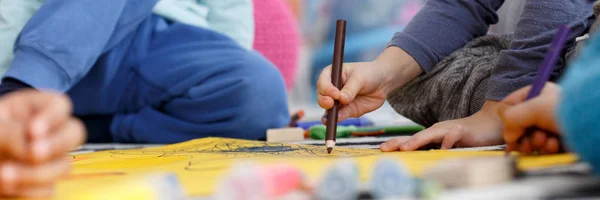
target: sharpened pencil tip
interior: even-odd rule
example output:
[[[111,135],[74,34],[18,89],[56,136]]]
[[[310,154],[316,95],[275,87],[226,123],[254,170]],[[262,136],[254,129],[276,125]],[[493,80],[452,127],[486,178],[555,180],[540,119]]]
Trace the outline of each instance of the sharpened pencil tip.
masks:
[[[327,150],[328,154],[330,154],[331,153],[333,148],[332,147],[328,147]]]

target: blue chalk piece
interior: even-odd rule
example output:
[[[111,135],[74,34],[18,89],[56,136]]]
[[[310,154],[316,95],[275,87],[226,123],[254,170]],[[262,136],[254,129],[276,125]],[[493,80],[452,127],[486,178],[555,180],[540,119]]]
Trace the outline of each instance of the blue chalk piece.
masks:
[[[365,117],[362,117],[358,118],[349,118],[345,120],[338,123],[338,125],[345,126],[349,126],[351,125],[359,127],[368,126],[372,126],[375,124],[374,123]],[[306,130],[315,125],[320,125],[323,123],[320,121],[306,121],[302,122],[302,121],[296,123],[296,127],[298,127],[302,128]]]
[[[405,166],[401,162],[399,166],[399,161],[385,158],[377,161],[374,168],[372,177],[370,183],[371,191],[373,196],[377,199],[399,198],[404,197],[413,197],[415,193],[416,186],[415,182],[408,172]]]

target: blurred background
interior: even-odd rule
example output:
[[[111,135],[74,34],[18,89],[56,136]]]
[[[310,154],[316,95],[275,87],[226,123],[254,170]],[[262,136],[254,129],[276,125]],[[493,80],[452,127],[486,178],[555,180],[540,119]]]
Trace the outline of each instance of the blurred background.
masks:
[[[333,39],[335,31],[335,20],[344,18],[347,22],[347,30],[344,61],[351,62],[372,61],[384,49],[394,33],[402,30],[424,5],[425,0],[254,0],[255,24],[256,24],[255,49],[263,54],[277,66],[282,73],[286,82],[292,112],[299,109],[312,110],[321,115],[323,111],[318,109],[316,102],[316,84],[317,78],[323,68],[331,64],[333,51]],[[507,0],[499,12],[501,21],[490,29],[490,33],[499,34],[510,33],[514,28],[525,1],[519,0]],[[381,110],[392,115],[396,113],[386,104]],[[283,4],[279,7],[273,7],[274,4]],[[313,111],[307,114],[314,115]]]
[[[395,32],[401,31],[422,6],[425,0],[254,0],[255,34],[254,49],[260,52],[278,67],[284,77],[288,93],[291,112],[304,110],[306,114],[306,119],[318,118],[325,112],[316,104],[316,83],[321,70],[332,63],[333,45],[336,20],[343,19],[347,21],[345,51],[344,62],[372,61],[383,50]],[[374,116],[383,116],[388,121],[398,115],[386,103],[379,113],[383,112],[387,114],[370,114]]]

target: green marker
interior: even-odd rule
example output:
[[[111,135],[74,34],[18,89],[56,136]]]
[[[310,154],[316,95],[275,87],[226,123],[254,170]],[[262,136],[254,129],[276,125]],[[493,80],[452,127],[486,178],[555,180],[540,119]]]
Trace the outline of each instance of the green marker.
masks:
[[[326,133],[326,126],[324,125],[313,125],[309,130],[309,136],[313,139],[325,139]],[[352,132],[356,131],[357,128],[353,125],[349,126],[339,126],[338,124],[336,132],[336,138],[345,138],[350,137]]]
[[[372,136],[385,134],[404,135],[411,135],[424,129],[424,127],[419,125],[410,125],[406,126],[393,126],[379,127],[373,126],[367,127],[345,126],[338,126],[336,136],[336,138],[346,138],[354,136],[360,137],[361,136]],[[309,130],[309,136],[313,139],[324,139],[326,127],[323,125],[314,125]]]

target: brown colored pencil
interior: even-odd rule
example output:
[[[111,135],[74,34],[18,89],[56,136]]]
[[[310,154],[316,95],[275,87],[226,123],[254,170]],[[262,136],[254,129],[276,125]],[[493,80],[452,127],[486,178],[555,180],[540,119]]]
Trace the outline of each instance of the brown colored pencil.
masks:
[[[336,25],[336,31],[334,45],[334,49],[331,78],[333,85],[339,89],[341,89],[341,85],[344,50],[345,37],[346,21],[344,20],[337,20]],[[327,111],[326,134],[326,140],[325,142],[328,153],[331,153],[335,145],[336,133],[338,117],[339,105],[339,101],[335,100],[332,108]]]

